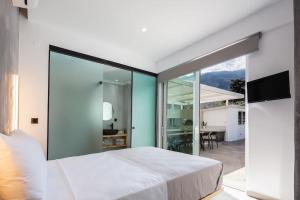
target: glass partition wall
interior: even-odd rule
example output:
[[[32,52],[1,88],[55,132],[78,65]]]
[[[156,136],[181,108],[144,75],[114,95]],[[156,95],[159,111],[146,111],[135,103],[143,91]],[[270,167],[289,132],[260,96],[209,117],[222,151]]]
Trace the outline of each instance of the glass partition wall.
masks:
[[[102,131],[102,104],[103,86],[101,82],[103,75],[103,71],[100,65],[97,63],[53,52],[51,52],[50,55],[49,105],[48,132],[48,159],[55,159],[72,156],[75,156],[92,152],[99,152],[102,148],[101,138],[98,137]]]
[[[131,69],[124,69],[110,65],[54,51],[50,51],[49,56],[49,86],[48,119],[48,160],[100,152],[110,150],[140,146],[155,146],[156,96],[156,77],[148,74],[137,72]]]

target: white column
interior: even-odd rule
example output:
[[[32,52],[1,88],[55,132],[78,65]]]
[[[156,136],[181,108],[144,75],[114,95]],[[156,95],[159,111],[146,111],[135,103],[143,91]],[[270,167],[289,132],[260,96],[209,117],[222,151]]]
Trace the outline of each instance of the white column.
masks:
[[[193,90],[193,154],[195,155],[199,155],[199,140],[200,122],[200,82],[200,71],[196,71],[195,73],[195,77]]]

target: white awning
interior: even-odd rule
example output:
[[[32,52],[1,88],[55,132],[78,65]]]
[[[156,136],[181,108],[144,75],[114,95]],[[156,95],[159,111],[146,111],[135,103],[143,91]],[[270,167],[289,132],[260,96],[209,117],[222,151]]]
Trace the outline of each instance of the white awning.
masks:
[[[189,82],[177,80],[175,81],[169,81],[168,86],[168,104],[177,104],[181,105],[188,104],[192,103],[193,99],[193,83]],[[214,102],[219,101],[238,99],[244,98],[244,95],[242,94],[214,87],[202,84],[200,84],[200,103]]]

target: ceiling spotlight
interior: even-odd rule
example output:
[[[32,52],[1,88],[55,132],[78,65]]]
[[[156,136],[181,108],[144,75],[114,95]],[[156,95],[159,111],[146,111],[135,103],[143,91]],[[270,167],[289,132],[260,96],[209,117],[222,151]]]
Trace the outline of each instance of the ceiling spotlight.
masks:
[[[118,82],[120,80],[115,80],[115,82]]]
[[[147,30],[147,28],[142,28],[141,30],[142,32],[146,32]]]

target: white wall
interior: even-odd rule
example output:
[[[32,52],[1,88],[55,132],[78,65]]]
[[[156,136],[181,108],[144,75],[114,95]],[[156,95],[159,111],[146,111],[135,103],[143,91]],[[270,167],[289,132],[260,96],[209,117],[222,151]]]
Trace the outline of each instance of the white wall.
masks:
[[[231,119],[229,120],[227,120],[226,127],[226,141],[233,141],[240,140],[245,138],[245,125],[239,125],[238,122],[238,112],[241,111],[245,111],[245,109],[240,108],[236,106],[229,106],[227,110],[227,119]]]
[[[127,129],[127,122],[128,118],[131,118],[131,112],[128,112],[127,107],[128,109],[129,104],[128,100],[124,97],[127,97],[131,95],[131,92],[126,89],[131,86],[112,83],[109,83],[103,82],[103,101],[105,102],[109,102],[112,104],[113,108],[113,116],[111,120],[103,121],[103,129],[110,129],[110,126],[113,122],[114,126],[114,129],[123,130]],[[117,120],[117,122],[114,121],[115,117]],[[126,92],[129,92],[130,94],[126,94]]]
[[[157,62],[157,71],[160,72],[190,60],[206,54],[220,48],[232,43],[240,39],[260,31],[264,32],[287,23],[293,20],[293,0],[282,0],[277,3],[260,11],[253,15],[216,33],[211,35],[204,39],[176,53],[162,59]]]
[[[31,134],[41,143],[46,153],[47,143],[47,114],[48,92],[48,58],[49,44],[91,55],[120,63],[150,71],[155,72],[154,63],[141,55],[135,53],[110,43],[93,39],[89,37],[84,37],[75,33],[49,26],[31,22],[22,16],[20,16],[20,31],[19,52],[20,56],[19,61],[20,90],[19,97],[19,127]],[[31,117],[39,117],[39,124],[34,125],[30,124]]]
[[[213,128],[220,129],[224,128],[226,130],[225,135],[225,141],[233,141],[240,140],[245,138],[245,125],[239,125],[238,122],[238,112],[240,111],[244,111],[246,110],[239,107],[240,106],[231,105],[229,106],[223,106],[218,108],[214,108],[206,109],[202,110],[202,119],[206,122],[208,127]]]
[[[249,106],[248,110],[249,126],[246,130],[246,157],[247,189],[251,194],[260,195],[262,194],[274,198],[286,200],[293,200],[293,183],[294,147],[293,143],[294,139],[293,124],[293,99],[286,100],[274,101],[270,102],[253,104]],[[250,56],[249,61],[247,79],[251,80],[282,71],[286,69],[290,69],[291,78],[293,78],[293,0],[283,0],[272,6],[260,11],[254,15],[247,18],[221,31],[216,33],[193,45],[161,60],[157,64],[158,70],[162,71],[227,45],[246,36],[259,31],[263,32],[263,36],[261,40],[260,51]],[[293,79],[291,79],[291,85],[293,88]]]
[[[247,67],[247,81],[249,81],[286,70],[290,70],[290,80],[292,99],[279,100],[259,103],[248,104],[248,151],[249,155],[247,181],[249,191],[263,194],[280,199],[288,200],[293,199],[293,181],[294,149],[294,83],[293,79],[294,55],[293,25],[292,23],[264,33],[263,37],[260,44],[260,50],[253,54],[249,55]]]
[[[202,114],[203,118],[202,118],[204,122],[207,122],[207,126],[223,126],[225,128],[227,121],[227,111],[226,107],[221,107],[223,108],[204,109]]]

